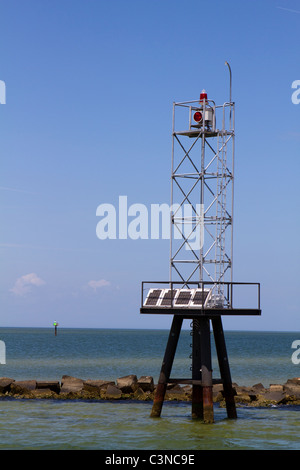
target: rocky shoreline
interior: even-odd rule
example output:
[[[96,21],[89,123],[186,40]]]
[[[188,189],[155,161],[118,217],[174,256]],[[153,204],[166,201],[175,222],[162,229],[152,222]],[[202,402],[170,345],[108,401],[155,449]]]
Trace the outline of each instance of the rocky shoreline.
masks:
[[[8,397],[32,399],[58,399],[111,400],[130,400],[153,401],[156,386],[151,376],[143,376],[138,379],[136,375],[132,374],[119,378],[115,381],[105,380],[86,380],[66,375],[62,377],[61,381],[53,381],[25,380],[19,381],[5,377],[0,378],[0,399]],[[266,389],[260,382],[250,387],[240,386],[234,383],[236,405],[255,407],[281,405],[300,405],[300,378],[293,378],[282,384],[272,384]],[[192,389],[191,385],[168,384],[165,401],[191,401],[191,395]],[[222,385],[213,385],[213,400],[221,406],[225,406]]]

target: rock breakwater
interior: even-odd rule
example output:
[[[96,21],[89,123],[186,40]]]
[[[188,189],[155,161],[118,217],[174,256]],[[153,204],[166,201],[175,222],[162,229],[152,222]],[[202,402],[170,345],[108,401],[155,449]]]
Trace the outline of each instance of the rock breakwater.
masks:
[[[34,399],[74,399],[97,400],[130,400],[153,401],[156,387],[152,376],[143,376],[138,379],[136,375],[132,374],[119,378],[115,381],[99,379],[93,380],[84,380],[80,378],[64,375],[60,381],[18,380],[6,377],[0,378],[0,399],[7,397]],[[250,387],[240,386],[234,382],[235,400],[237,405],[258,406],[287,405],[300,405],[300,378],[293,378],[282,384],[271,384],[266,389],[260,382]],[[192,389],[191,385],[168,384],[165,401],[191,401]],[[213,385],[213,401],[225,407],[225,401],[223,395],[223,385]]]

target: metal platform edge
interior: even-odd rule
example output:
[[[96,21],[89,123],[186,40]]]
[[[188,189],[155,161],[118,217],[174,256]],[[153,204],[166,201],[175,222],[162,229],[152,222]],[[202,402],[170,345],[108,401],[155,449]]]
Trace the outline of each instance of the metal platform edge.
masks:
[[[140,307],[140,314],[164,314],[184,316],[186,318],[194,318],[200,316],[212,317],[224,315],[243,316],[261,316],[261,309],[241,308],[207,308],[203,309],[189,308],[183,308],[175,307],[177,308],[167,307]]]
[[[227,131],[225,132],[221,130],[216,130],[212,131],[206,130],[203,131],[201,127],[200,131],[199,129],[194,129],[183,131],[177,131],[173,132],[174,137],[175,135],[181,136],[194,137],[192,138],[198,137],[202,137],[203,133],[205,135],[204,136],[208,138],[211,137],[215,137],[219,135],[221,136],[224,135],[231,136],[229,135],[234,135],[234,131]]]

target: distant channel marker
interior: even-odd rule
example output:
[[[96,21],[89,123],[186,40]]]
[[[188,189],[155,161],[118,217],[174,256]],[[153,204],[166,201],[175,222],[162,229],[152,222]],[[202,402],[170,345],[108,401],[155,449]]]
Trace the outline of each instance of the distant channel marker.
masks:
[[[53,326],[54,324],[55,336],[57,336],[57,332],[58,322],[54,321]]]

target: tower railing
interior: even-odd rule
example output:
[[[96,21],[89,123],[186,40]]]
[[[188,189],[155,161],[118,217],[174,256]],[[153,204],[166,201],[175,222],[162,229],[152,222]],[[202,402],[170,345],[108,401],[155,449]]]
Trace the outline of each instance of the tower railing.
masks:
[[[181,314],[194,316],[199,314],[205,314],[208,316],[213,316],[217,314],[228,315],[261,315],[260,294],[260,283],[254,282],[224,282],[202,281],[192,281],[185,283],[182,281],[142,281],[141,290],[141,313],[160,313]],[[242,304],[246,296],[247,308]],[[243,288],[243,292],[237,293],[239,288]],[[222,296],[219,287],[221,287]]]

